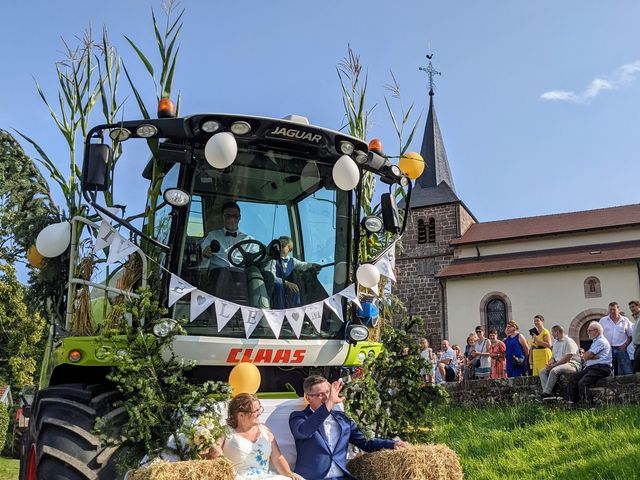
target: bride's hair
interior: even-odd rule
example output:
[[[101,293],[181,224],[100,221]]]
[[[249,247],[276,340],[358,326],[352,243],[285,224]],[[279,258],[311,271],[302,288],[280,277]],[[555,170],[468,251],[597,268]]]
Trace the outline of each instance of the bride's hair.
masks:
[[[228,408],[227,425],[235,429],[238,425],[238,413],[242,412],[251,414],[253,403],[259,401],[256,395],[245,393],[241,393],[234,397],[229,403]]]

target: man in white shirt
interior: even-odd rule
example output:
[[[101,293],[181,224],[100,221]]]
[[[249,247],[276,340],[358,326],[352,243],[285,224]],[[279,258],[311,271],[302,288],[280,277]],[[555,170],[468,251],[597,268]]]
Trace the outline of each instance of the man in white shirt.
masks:
[[[552,346],[552,357],[543,369],[541,369],[539,374],[543,390],[541,399],[554,398],[553,391],[558,378],[562,375],[571,375],[577,372],[581,369],[581,361],[578,347],[574,340],[564,335],[564,330],[560,325],[556,325],[551,328],[551,333],[555,341]]]
[[[630,352],[632,346],[634,350],[633,361],[633,369],[634,373],[640,373],[640,327],[637,326],[640,319],[640,300],[632,300],[628,303],[634,323],[632,331],[632,341],[628,348]],[[630,358],[633,356],[630,354]]]
[[[239,231],[238,228],[241,217],[240,207],[235,201],[229,201],[224,204],[221,211],[223,222],[223,228],[211,231],[200,241],[203,258],[202,266],[207,266],[210,268],[228,268],[232,266],[228,258],[228,253],[234,245],[244,240],[250,240],[252,237]],[[236,264],[243,259],[240,252],[236,250],[233,257]],[[248,246],[246,250],[251,250]]]
[[[600,379],[609,376],[611,372],[612,354],[611,346],[603,334],[603,328],[601,324],[594,321],[589,324],[587,331],[589,338],[592,339],[592,344],[588,351],[584,353],[584,358],[586,365],[584,369],[572,375],[569,379],[566,392],[566,400],[570,403],[574,403],[579,400],[580,394],[586,396],[586,392],[588,388],[596,383]]]
[[[613,367],[614,375],[625,375],[633,373],[632,365],[627,351],[627,347],[631,342],[632,325],[628,318],[622,316],[617,302],[611,302],[609,305],[609,315],[601,318],[599,322],[603,329],[603,334],[610,344],[613,352]]]
[[[436,382],[439,383],[452,382],[455,380],[457,367],[457,359],[455,351],[450,346],[448,340],[442,340],[442,353],[437,365],[436,376]]]

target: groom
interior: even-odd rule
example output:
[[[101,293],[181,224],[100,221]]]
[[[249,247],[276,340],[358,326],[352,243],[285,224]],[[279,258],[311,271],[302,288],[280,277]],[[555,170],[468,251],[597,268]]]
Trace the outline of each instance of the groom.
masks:
[[[330,384],[323,376],[313,375],[304,380],[303,386],[305,397],[309,404],[305,410],[290,413],[289,424],[296,444],[297,458],[294,472],[309,480],[336,480],[353,478],[346,467],[348,445],[351,443],[362,450],[369,452],[385,449],[400,449],[409,446],[408,442],[380,439],[367,440],[356,424],[341,411],[333,410],[336,405],[342,403],[343,399],[340,395],[342,384],[339,380]]]

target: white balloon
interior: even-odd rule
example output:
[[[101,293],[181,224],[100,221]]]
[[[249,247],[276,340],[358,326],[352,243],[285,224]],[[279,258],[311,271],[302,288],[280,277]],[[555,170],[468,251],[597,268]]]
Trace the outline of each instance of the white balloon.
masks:
[[[51,258],[61,255],[66,250],[69,245],[71,237],[71,226],[69,222],[65,221],[60,223],[53,224],[46,227],[38,234],[36,241],[36,248],[44,257]]]
[[[205,146],[204,152],[206,160],[210,165],[221,170],[229,166],[235,161],[237,154],[237,143],[233,134],[229,132],[221,132],[210,137]]]
[[[356,276],[359,284],[367,288],[371,288],[377,286],[380,280],[380,273],[378,269],[375,265],[371,264],[364,264],[359,266],[356,272]]]
[[[335,183],[340,189],[346,191],[351,190],[357,186],[360,178],[360,173],[357,165],[352,158],[347,155],[342,155],[335,164],[332,171],[332,176]]]

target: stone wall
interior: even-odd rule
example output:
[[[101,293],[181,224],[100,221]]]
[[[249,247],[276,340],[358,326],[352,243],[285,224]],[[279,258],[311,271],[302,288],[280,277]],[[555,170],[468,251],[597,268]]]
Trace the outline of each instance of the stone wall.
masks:
[[[443,385],[449,394],[451,404],[459,406],[472,407],[484,407],[496,405],[511,405],[519,401],[538,400],[542,392],[539,377],[517,377],[513,378],[492,380],[475,380],[456,383],[448,383]],[[595,405],[624,404],[640,404],[640,374],[602,378],[589,392],[590,404]],[[564,385],[560,385],[560,393]]]
[[[474,221],[464,207],[459,202],[441,205],[422,207],[413,210],[396,257],[397,280],[395,291],[411,314],[421,317],[425,323],[421,335],[426,334],[433,346],[439,346],[446,333],[446,306],[443,284],[434,276],[453,261],[453,248],[448,244],[451,240],[460,236]],[[427,229],[431,218],[435,219],[435,243],[418,243],[418,224],[421,219]],[[443,333],[443,322],[445,329]]]

